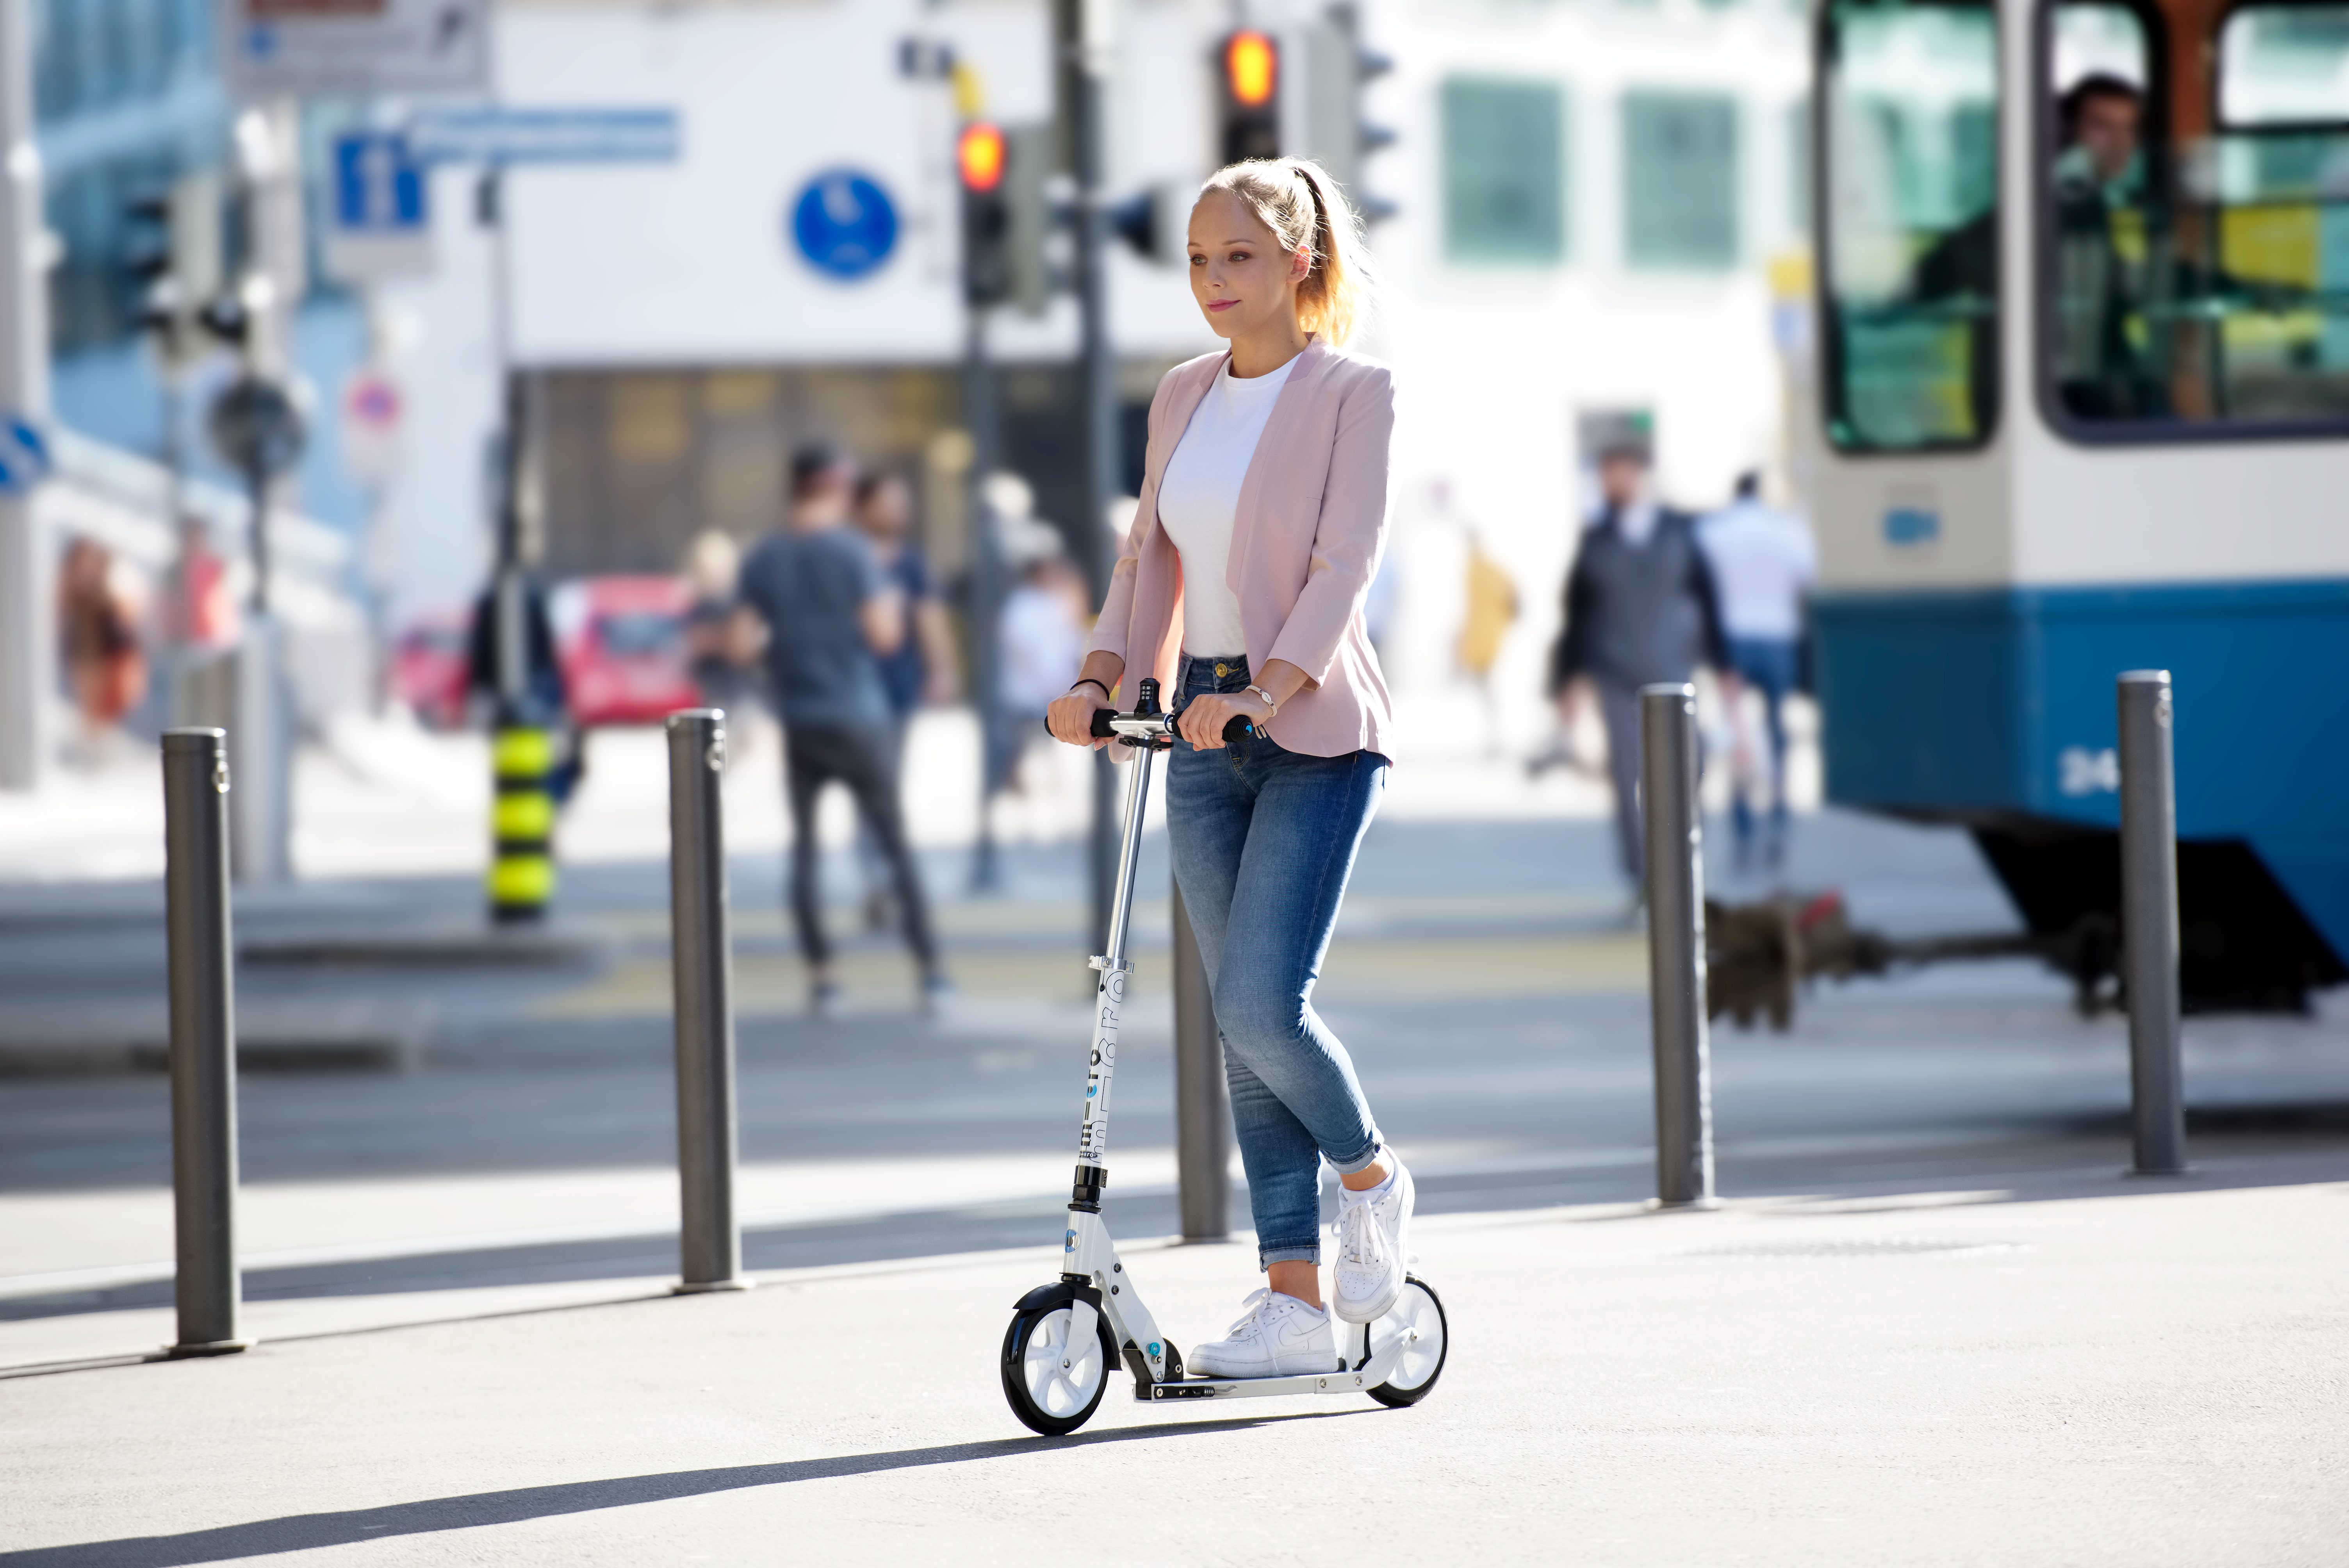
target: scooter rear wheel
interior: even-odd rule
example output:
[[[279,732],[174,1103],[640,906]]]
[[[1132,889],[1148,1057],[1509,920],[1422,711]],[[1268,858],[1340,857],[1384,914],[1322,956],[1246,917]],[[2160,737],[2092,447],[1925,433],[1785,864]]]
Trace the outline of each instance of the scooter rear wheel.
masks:
[[[1081,1427],[1099,1408],[1116,1358],[1106,1318],[1096,1317],[1095,1346],[1071,1347],[1069,1343],[1074,1318],[1069,1305],[1016,1312],[1008,1329],[1000,1359],[1001,1385],[1013,1413],[1027,1428],[1041,1435],[1063,1436]]]
[[[1387,1381],[1367,1391],[1372,1398],[1392,1408],[1413,1406],[1432,1391],[1448,1357],[1448,1324],[1441,1300],[1433,1288],[1414,1276],[1408,1276],[1396,1305],[1371,1328],[1374,1341],[1387,1333],[1401,1332],[1410,1338]]]

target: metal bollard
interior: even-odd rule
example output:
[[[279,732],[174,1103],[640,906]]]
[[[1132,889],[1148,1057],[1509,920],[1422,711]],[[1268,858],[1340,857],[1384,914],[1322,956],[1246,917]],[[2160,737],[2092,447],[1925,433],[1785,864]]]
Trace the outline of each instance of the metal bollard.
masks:
[[[736,1063],[728,884],[724,855],[720,788],[726,741],[722,709],[692,709],[672,714],[667,721],[670,785],[672,951],[681,1207],[681,1294],[744,1289],[733,1188],[737,1161]]]
[[[1221,1044],[1206,972],[1178,884],[1173,890],[1172,906],[1179,1211],[1185,1242],[1220,1242],[1229,1237],[1231,1119]]]
[[[1705,991],[1705,949],[1694,689],[1685,683],[1646,686],[1640,691],[1646,863],[1658,1168],[1658,1209],[1702,1209],[1715,1207]]]
[[[169,1349],[177,1357],[240,1352],[251,1344],[239,1332],[240,1283],[233,1254],[237,1153],[232,927],[229,892],[229,769],[227,734],[217,727],[167,729],[160,742],[165,805],[170,1057],[176,1237],[177,1340]]]
[[[2188,1171],[2184,1140],[2178,965],[2179,943],[2173,753],[2173,702],[2168,671],[2124,672],[2117,680],[2121,812],[2120,835],[2125,987],[2131,1050],[2134,1174],[2180,1174]]]

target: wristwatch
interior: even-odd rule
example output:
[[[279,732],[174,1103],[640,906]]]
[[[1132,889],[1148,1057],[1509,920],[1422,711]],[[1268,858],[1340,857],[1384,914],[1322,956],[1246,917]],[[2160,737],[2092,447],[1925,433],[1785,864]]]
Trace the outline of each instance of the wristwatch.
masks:
[[[1245,688],[1249,693],[1257,696],[1266,704],[1268,710],[1268,717],[1277,717],[1279,704],[1260,686],[1251,685]]]

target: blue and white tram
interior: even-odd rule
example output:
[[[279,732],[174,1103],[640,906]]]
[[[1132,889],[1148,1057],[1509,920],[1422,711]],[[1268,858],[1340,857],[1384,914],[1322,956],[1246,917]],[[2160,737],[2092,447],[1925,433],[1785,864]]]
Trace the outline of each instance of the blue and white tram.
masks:
[[[2184,985],[2190,1006],[2300,1006],[2311,988],[2349,978],[2349,4],[2235,0],[1824,0],[1816,17],[1817,299],[1824,435],[1814,498],[1823,560],[1815,624],[1829,799],[1851,806],[1969,826],[2033,931],[2054,937],[2118,915],[2116,674],[2164,666],[2175,676]]]

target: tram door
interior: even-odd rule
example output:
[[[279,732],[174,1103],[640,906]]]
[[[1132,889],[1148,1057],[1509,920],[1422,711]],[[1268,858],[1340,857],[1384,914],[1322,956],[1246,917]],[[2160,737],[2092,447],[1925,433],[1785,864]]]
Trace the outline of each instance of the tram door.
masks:
[[[2349,769],[2339,681],[2349,667],[2349,4],[2253,0],[1826,0],[1817,16],[1818,297],[1822,378],[1818,661],[1831,799],[1969,825],[2033,927],[2055,932],[2118,912],[2113,676],[2125,667],[2169,666],[2177,680],[2187,990],[2200,1004],[2296,1002],[2349,974],[2349,815],[2336,809]]]

